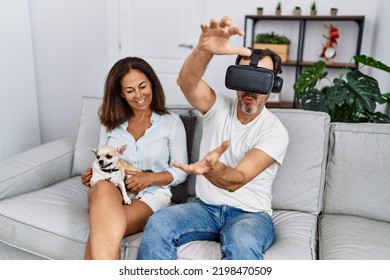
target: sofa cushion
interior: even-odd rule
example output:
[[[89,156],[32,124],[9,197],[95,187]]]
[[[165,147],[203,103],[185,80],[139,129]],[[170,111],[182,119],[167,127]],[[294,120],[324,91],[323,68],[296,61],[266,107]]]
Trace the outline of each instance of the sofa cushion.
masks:
[[[317,246],[317,216],[311,214],[294,211],[274,211],[272,218],[273,218],[275,229],[275,240],[269,249],[264,253],[264,260],[313,260],[317,258],[317,254],[316,250]],[[178,247],[177,252],[178,259],[185,260],[208,260],[212,259],[216,260],[221,258],[221,250],[220,243],[212,241],[194,241]],[[142,238],[142,233],[131,242],[126,243],[125,259],[136,259]]]
[[[319,258],[326,260],[382,260],[390,260],[390,223],[377,221],[370,219],[345,215],[335,215],[327,214],[320,218],[319,233]]]
[[[71,173],[75,141],[75,137],[63,137],[63,138],[44,144],[1,161],[0,164],[0,200],[27,192],[34,191],[48,186],[56,182],[69,177]]]
[[[273,184],[272,191],[273,197],[272,206],[274,210],[292,210],[301,211],[314,214],[318,214],[322,209],[322,200],[325,176],[325,172],[329,131],[330,118],[328,114],[320,112],[308,111],[293,109],[272,109],[271,111],[277,116],[286,128],[289,134],[289,144],[283,164],[279,169]]]
[[[93,155],[90,150],[90,148],[95,148],[99,145],[100,129],[100,121],[98,115],[98,111],[102,103],[102,99],[95,97],[83,97],[81,111],[79,127],[73,160],[73,164],[72,175],[81,175],[91,166],[94,159]]]
[[[0,201],[0,242],[19,249],[26,252],[32,252],[33,254],[46,259],[82,259],[84,255],[85,245],[89,232],[88,225],[87,193],[88,188],[82,185],[79,177],[73,177],[44,189],[10,198],[5,200]]]
[[[187,141],[188,157],[189,163],[193,163],[199,160],[199,149],[202,135],[203,121],[200,117],[198,111],[192,108],[190,108],[184,105],[169,105],[169,111],[179,114],[184,124],[186,129]],[[195,187],[196,175],[191,174],[187,178],[185,184],[188,189],[188,195],[195,196]],[[173,202],[176,200],[173,196],[172,200]],[[173,187],[173,193],[175,196],[175,191]]]
[[[275,240],[269,249],[265,252],[264,257],[265,260],[313,260],[317,259],[317,227],[318,217],[312,214],[296,211],[291,211],[275,210],[272,216],[275,228]]]
[[[191,162],[191,152],[192,148],[196,122],[197,118],[196,116],[190,116],[180,115],[180,117],[184,125],[186,131],[187,151],[188,157],[188,161]],[[176,204],[188,202],[187,201],[189,195],[188,186],[188,178],[182,183],[181,183],[176,186],[171,188],[172,196],[171,201]]]
[[[327,182],[325,188],[325,196],[324,213],[330,214],[353,215],[388,222],[390,222],[390,130],[390,124],[370,124],[332,123],[330,133],[329,157],[327,175]]]
[[[43,260],[47,259],[37,255],[33,254],[35,253],[25,251],[21,249],[16,248],[11,245],[9,245],[0,241],[0,260]]]

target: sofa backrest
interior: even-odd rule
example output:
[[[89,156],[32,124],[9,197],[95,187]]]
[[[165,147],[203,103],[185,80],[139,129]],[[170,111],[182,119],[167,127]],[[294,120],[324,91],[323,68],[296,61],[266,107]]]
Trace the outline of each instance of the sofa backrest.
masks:
[[[100,131],[100,121],[98,115],[98,111],[102,103],[102,99],[95,97],[83,97],[82,100],[81,112],[80,116],[79,127],[73,160],[72,175],[79,175],[85,172],[92,164],[94,157],[89,148],[97,148],[99,143]]]
[[[321,112],[307,111],[296,109],[272,109],[271,111],[279,118],[288,131],[289,135],[289,144],[284,161],[278,172],[273,184],[273,199],[272,206],[274,210],[292,210],[301,211],[314,214],[319,214],[322,209],[322,203],[326,166],[330,119],[328,114]]]
[[[371,124],[331,123],[330,134],[329,156],[325,192],[324,213],[330,214],[353,215],[388,222],[390,222],[390,124]]]

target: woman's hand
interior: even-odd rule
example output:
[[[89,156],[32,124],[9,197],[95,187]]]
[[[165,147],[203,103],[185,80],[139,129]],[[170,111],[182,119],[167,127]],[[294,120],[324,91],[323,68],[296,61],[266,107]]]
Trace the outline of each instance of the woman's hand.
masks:
[[[91,187],[90,182],[92,175],[92,167],[90,167],[90,169],[89,167],[85,173],[81,175],[81,180],[82,184],[88,187]]]
[[[127,177],[125,180],[126,189],[132,192],[138,192],[143,190],[149,186],[151,185],[151,180],[150,180],[152,173],[143,172],[135,171],[125,170]]]

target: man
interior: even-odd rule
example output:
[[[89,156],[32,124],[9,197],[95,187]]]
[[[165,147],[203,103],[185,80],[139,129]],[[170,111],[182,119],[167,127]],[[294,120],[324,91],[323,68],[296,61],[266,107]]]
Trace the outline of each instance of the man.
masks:
[[[243,35],[243,30],[232,25],[231,21],[227,16],[219,20],[211,20],[209,25],[201,24],[202,31],[198,44],[185,61],[178,78],[177,82],[190,104],[203,115],[203,135],[200,151],[200,161],[187,165],[176,162],[172,164],[191,174],[197,174],[196,191],[197,198],[193,202],[169,207],[155,213],[149,220],[144,230],[144,234],[139,253],[139,259],[176,259],[176,247],[195,240],[213,240],[221,243],[222,259],[261,259],[265,250],[271,245],[274,239],[274,229],[272,219],[271,196],[271,186],[278,167],[282,163],[288,144],[288,134],[281,122],[264,106],[269,94],[256,93],[237,91],[237,98],[231,98],[214,91],[202,78],[208,64],[214,55],[238,55],[239,64],[249,65],[252,53],[250,49],[230,45],[229,38],[234,35]],[[280,57],[270,51],[266,51],[259,61],[258,66],[272,70],[276,73],[280,72]]]

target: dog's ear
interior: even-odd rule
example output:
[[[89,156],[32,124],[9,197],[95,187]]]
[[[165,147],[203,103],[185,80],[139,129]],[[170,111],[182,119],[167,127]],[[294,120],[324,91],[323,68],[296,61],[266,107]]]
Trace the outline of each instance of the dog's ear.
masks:
[[[120,155],[123,155],[124,151],[126,150],[127,146],[126,144],[123,145],[118,147],[117,150]]]
[[[96,156],[98,153],[98,149],[95,149],[89,148],[94,155]]]

